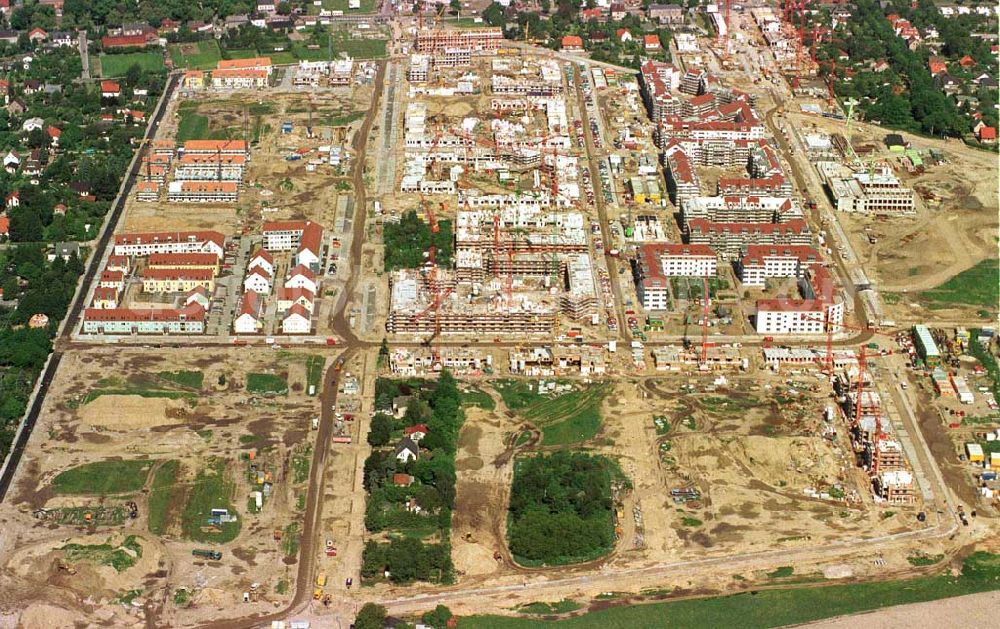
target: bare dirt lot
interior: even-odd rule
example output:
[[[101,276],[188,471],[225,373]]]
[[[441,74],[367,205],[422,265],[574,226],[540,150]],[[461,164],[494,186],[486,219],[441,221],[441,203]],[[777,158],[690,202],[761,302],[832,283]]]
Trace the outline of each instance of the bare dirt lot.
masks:
[[[293,591],[299,526],[311,456],[310,426],[318,411],[318,398],[308,397],[305,353],[243,348],[230,350],[158,349],[155,357],[143,349],[94,348],[66,353],[0,519],[7,533],[0,548],[0,571],[6,584],[2,604],[29,610],[23,622],[48,605],[73,612],[77,618],[123,626],[146,619],[157,624],[176,625],[218,616],[220,610],[242,605],[241,613],[264,610],[289,597]],[[92,473],[71,477],[83,464],[114,465],[116,461],[141,465],[115,474],[102,467]],[[208,509],[227,508],[237,523],[208,523]],[[261,602],[242,604],[242,593],[258,582]],[[141,549],[139,557],[127,558],[133,551],[118,548],[132,534]],[[196,547],[220,550],[221,560],[191,556]],[[263,491],[263,509],[258,513],[252,497],[254,491]],[[127,516],[129,501],[137,504],[137,518]]]
[[[905,140],[921,153],[925,164],[924,173],[909,173],[899,157],[889,152],[882,141],[888,130],[863,123],[853,123],[851,133],[854,143],[875,147],[871,157],[888,160],[903,184],[917,191],[917,212],[915,216],[890,218],[885,220],[847,214],[838,215],[869,276],[883,291],[903,293],[898,303],[890,305],[890,311],[899,319],[953,320],[962,316],[975,315],[977,307],[954,306],[946,309],[929,309],[906,295],[933,288],[985,259],[997,257],[998,205],[997,154],[969,147],[956,140],[946,141],[903,134]],[[843,122],[796,114],[788,118],[803,129],[812,129],[813,125],[827,133],[846,133]],[[936,165],[927,152],[931,149],[941,152],[946,162]],[[869,233],[877,240],[869,243]]]

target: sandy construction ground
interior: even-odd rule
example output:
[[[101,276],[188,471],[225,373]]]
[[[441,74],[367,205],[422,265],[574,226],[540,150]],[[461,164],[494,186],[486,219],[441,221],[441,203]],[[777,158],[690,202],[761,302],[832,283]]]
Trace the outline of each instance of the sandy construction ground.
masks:
[[[51,613],[53,626],[60,626],[63,610],[72,611],[75,618],[123,626],[146,620],[173,626],[230,613],[253,581],[261,585],[261,602],[248,604],[240,613],[269,609],[292,593],[297,556],[271,534],[276,528],[284,532],[300,518],[306,481],[294,469],[310,462],[310,424],[318,412],[319,398],[306,396],[305,354],[267,349],[158,349],[155,356],[142,349],[99,348],[66,352],[7,501],[0,509],[0,521],[8,533],[0,547],[0,574],[7,586],[0,596],[0,610],[23,609],[22,625],[31,626]],[[177,480],[170,485],[162,535],[149,534],[151,483],[161,463],[154,463],[141,491],[126,496],[58,495],[50,485],[54,476],[68,468],[114,458],[180,462]],[[228,502],[235,507],[242,529],[234,541],[214,546],[223,552],[222,561],[203,561],[191,556],[191,549],[204,545],[186,540],[183,518],[197,478],[212,458],[223,461],[222,471],[233,490]],[[58,549],[68,543],[101,544],[128,534],[138,534],[144,551],[136,566],[121,572],[86,560],[71,561]],[[58,515],[73,507],[97,513],[120,506],[129,497],[138,504],[139,518],[132,520],[62,523]],[[257,467],[269,474],[273,487],[261,513],[249,512],[248,497],[255,486],[250,482],[247,455],[253,451]],[[246,390],[250,373],[274,375],[288,383],[288,395],[264,395]],[[179,370],[201,372],[204,380],[199,390],[177,385],[159,374]],[[136,605],[121,606],[114,603],[135,589]],[[189,591],[182,605],[173,601],[179,588]],[[31,516],[34,509],[51,510],[43,521]],[[154,394],[184,394],[176,399],[141,396]]]

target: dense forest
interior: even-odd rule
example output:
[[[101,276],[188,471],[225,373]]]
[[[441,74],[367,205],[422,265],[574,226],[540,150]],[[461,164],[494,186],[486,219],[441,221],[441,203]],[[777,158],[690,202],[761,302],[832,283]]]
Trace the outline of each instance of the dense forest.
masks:
[[[435,248],[435,258],[438,265],[446,267],[450,265],[453,253],[452,221],[448,220],[439,220],[439,233],[433,235],[430,225],[416,216],[416,212],[411,210],[403,214],[398,223],[385,223],[383,239],[385,244],[384,264],[386,272],[404,268],[418,268],[426,262],[426,253],[433,242]]]
[[[387,570],[393,583],[407,583],[415,580],[446,581],[451,579],[453,570],[448,539],[455,500],[455,452],[464,415],[457,383],[451,373],[444,370],[436,383],[418,380],[402,381],[379,379],[376,384],[376,413],[368,439],[374,449],[364,464],[364,485],[369,494],[365,518],[366,528],[373,533],[388,532],[392,538],[388,543],[369,541],[363,555],[362,578],[379,581]],[[420,442],[420,458],[403,464],[395,458],[393,446],[402,438],[404,428],[425,423],[428,432]],[[398,420],[389,414],[393,399],[401,395],[412,396],[405,414]],[[398,486],[391,481],[396,473],[412,475],[410,486]],[[424,542],[422,538],[437,536],[437,543]],[[404,538],[395,537],[403,532]]]
[[[597,557],[611,550],[614,542],[612,513],[611,470],[609,462],[604,457],[559,451],[552,454],[520,459],[516,463],[509,508],[509,542],[511,551],[520,562],[531,564],[562,564],[583,561]]]

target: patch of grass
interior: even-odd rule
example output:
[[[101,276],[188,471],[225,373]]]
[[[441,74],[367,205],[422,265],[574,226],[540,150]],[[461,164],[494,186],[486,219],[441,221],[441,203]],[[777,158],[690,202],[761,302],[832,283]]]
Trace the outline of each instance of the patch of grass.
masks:
[[[941,562],[944,558],[944,554],[930,555],[922,553],[918,553],[913,555],[908,556],[907,560],[912,566],[921,567],[933,565]]]
[[[291,463],[292,471],[292,483],[298,483],[304,482],[309,479],[311,458],[310,456],[311,448],[308,448],[302,452],[293,455]]]
[[[189,604],[191,599],[191,595],[190,591],[185,588],[180,588],[175,591],[173,599],[174,604],[179,607],[185,607]]]
[[[122,572],[133,566],[142,555],[142,548],[136,536],[127,536],[120,546],[115,547],[108,543],[92,545],[85,545],[73,543],[65,545],[58,550],[65,551],[67,562],[85,562],[111,566],[118,572]]]
[[[543,445],[563,445],[577,443],[591,439],[597,434],[601,426],[600,403],[611,388],[605,384],[599,384],[553,397],[542,396],[529,391],[520,393],[518,400],[535,399],[532,404],[520,406],[518,414],[537,425],[543,432]]]
[[[324,366],[326,361],[325,357],[318,355],[306,355],[307,382],[307,393],[310,387],[314,387],[314,391],[313,395],[319,394],[322,386],[321,380]]]
[[[332,53],[336,57],[344,53],[355,59],[370,59],[386,57],[387,39],[357,39],[333,36],[332,41]],[[322,44],[319,48],[310,48],[300,43],[292,43],[290,56],[295,60],[310,60],[315,61],[328,59],[329,52],[328,47]],[[273,63],[282,63],[274,59],[284,53],[271,54]]]
[[[80,405],[85,405],[105,395],[136,395],[144,398],[193,399],[197,397],[192,391],[179,391],[145,388],[109,388],[107,389],[93,389],[86,394],[80,402]]]
[[[200,114],[193,108],[181,108],[179,111],[180,118],[178,124],[176,139],[179,143],[194,139],[208,138],[209,121],[208,117]]]
[[[298,522],[293,522],[284,527],[282,538],[282,550],[285,557],[297,557],[300,543],[300,528]]]
[[[767,577],[772,579],[779,578],[786,578],[792,576],[794,572],[794,568],[790,566],[782,566],[769,573],[767,573]]]
[[[494,387],[501,397],[505,405],[512,411],[516,411],[547,399],[546,397],[538,392],[537,382],[526,380],[508,379],[506,380],[500,380],[495,383]]]
[[[175,67],[203,70],[209,70],[215,68],[218,61],[222,59],[222,53],[216,39],[211,39],[190,43],[173,44],[169,46],[169,53]]]
[[[161,535],[166,531],[167,516],[173,504],[173,494],[180,468],[180,461],[170,460],[162,464],[155,472],[148,501],[148,508],[149,512],[148,523],[149,531],[154,534]]]
[[[207,442],[210,442],[212,438],[214,433],[211,429],[204,429],[197,431],[197,434]]]
[[[993,258],[982,261],[973,267],[952,277],[936,288],[921,292],[920,296],[924,301],[955,305],[980,306],[987,308],[996,308],[1000,297],[1000,268],[998,259]]]
[[[524,614],[534,614],[539,615],[568,613],[576,610],[582,607],[579,603],[569,599],[564,599],[557,602],[550,603],[548,602],[536,602],[523,605],[518,608],[518,612]]]
[[[682,524],[687,527],[693,527],[691,528],[702,526],[703,522],[699,519],[692,517],[688,516],[684,516],[681,520]]]
[[[57,494],[118,494],[138,491],[143,487],[154,461],[150,460],[110,460],[89,463],[63,471],[53,478],[52,487]]]
[[[138,588],[131,589],[124,592],[116,598],[117,602],[125,606],[130,606],[134,600],[143,594],[143,590]]]
[[[494,399],[487,393],[477,387],[469,386],[466,390],[462,392],[462,403],[466,406],[474,406],[489,411],[495,410],[496,404]]]
[[[286,395],[288,392],[288,385],[286,379],[278,375],[262,373],[250,373],[247,377],[246,389],[248,392],[265,395],[273,394],[278,395]]]
[[[707,396],[698,398],[698,401],[706,411],[718,413],[743,413],[755,407],[759,406],[759,401],[752,396],[742,397]]]
[[[348,9],[349,4],[348,0],[322,0],[322,5],[324,9],[335,11],[342,11],[346,14],[370,13],[374,11],[375,5],[375,0],[360,0],[360,9]]]
[[[224,57],[227,59],[241,59],[252,58],[260,56],[256,49],[228,49],[224,51]],[[274,63],[274,59],[272,55],[272,63]]]
[[[199,471],[190,490],[182,515],[182,528],[184,536],[188,539],[199,542],[212,542],[223,543],[231,541],[238,535],[242,521],[226,522],[217,525],[211,525],[208,520],[213,508],[227,509],[232,516],[237,512],[231,502],[236,486],[226,478],[225,460],[214,458],[209,460],[204,468]]]
[[[100,54],[101,76],[105,78],[118,77],[123,77],[132,65],[139,65],[143,71],[158,72],[165,70],[164,59],[162,53],[153,51],[116,54]]]
[[[718,597],[609,608],[552,623],[539,620],[494,616],[474,616],[461,618],[458,623],[459,629],[533,629],[549,625],[563,629],[663,629],[715,627],[738,625],[742,629],[762,629],[805,623],[835,616],[851,614],[898,605],[935,600],[1000,589],[1000,555],[978,552],[966,559],[961,576],[956,578],[948,574],[893,581],[881,581],[820,587],[765,590]]]
[[[194,389],[201,389],[203,385],[204,375],[202,371],[182,370],[176,371],[167,371],[159,372],[158,377],[168,382],[184,387]]]
[[[288,582],[283,579],[279,580],[275,587],[275,592],[280,595],[286,594],[288,590]]]
[[[329,118],[328,124],[332,126],[347,126],[353,122],[364,118],[367,112],[363,111],[356,111],[343,115]]]

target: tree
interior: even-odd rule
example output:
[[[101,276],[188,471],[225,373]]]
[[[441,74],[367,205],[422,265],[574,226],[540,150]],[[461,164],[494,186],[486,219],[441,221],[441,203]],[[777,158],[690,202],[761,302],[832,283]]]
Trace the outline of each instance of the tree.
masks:
[[[426,612],[422,615],[421,619],[424,624],[429,625],[435,629],[445,629],[449,620],[451,619],[453,615],[450,609],[442,604],[438,604],[434,610]]]
[[[373,603],[366,603],[359,611],[356,617],[354,625],[356,629],[383,629],[387,616],[387,611],[384,606]]]
[[[457,15],[461,12],[461,4],[460,0],[450,0],[449,7],[452,12]]]
[[[482,16],[485,21],[490,25],[496,27],[501,26],[505,23],[504,14],[504,9],[500,4],[493,2],[483,11]]]
[[[373,447],[380,447],[389,443],[393,427],[393,419],[384,414],[380,413],[374,416],[372,420],[368,436],[368,443]]]

